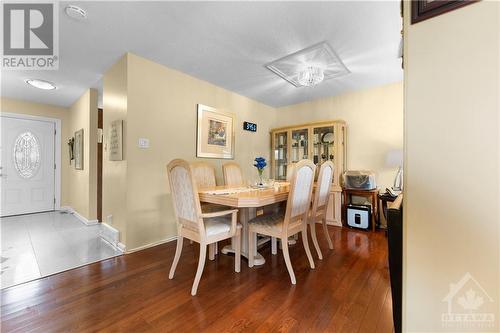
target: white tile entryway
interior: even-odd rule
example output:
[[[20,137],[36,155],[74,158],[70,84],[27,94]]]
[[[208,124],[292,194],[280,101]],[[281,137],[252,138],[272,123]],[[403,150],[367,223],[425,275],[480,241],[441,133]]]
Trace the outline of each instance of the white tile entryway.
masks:
[[[0,218],[1,244],[1,289],[42,277],[121,254],[118,250],[102,239],[99,235],[100,225],[87,226],[70,213],[56,211],[52,212]]]

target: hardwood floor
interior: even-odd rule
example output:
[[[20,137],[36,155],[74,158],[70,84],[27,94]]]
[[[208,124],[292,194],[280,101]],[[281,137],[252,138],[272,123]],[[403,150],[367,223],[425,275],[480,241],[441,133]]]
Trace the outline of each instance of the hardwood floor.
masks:
[[[97,331],[126,332],[167,331],[186,332],[200,331],[213,332],[325,332],[393,332],[390,286],[387,259],[387,243],[383,232],[374,233],[329,227],[335,250],[329,251],[321,231],[317,234],[325,258],[320,262],[311,246],[317,269],[310,270],[301,241],[289,249],[298,285],[291,285],[281,252],[274,256],[270,255],[270,245],[258,250],[267,260],[266,265],[249,269],[246,260],[242,260],[242,272],[234,273],[234,257],[219,254],[214,261],[207,261],[196,297],[191,297],[190,292],[196,269],[199,245],[184,242],[184,248],[174,280],[168,280],[168,274],[175,250],[175,242],[107,260],[7,289],[1,291],[1,332],[59,332],[66,331],[82,332]]]

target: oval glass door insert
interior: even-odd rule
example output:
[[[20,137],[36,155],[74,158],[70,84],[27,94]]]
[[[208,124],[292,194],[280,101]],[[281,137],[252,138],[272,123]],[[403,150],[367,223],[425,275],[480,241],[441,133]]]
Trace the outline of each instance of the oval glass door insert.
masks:
[[[16,140],[14,144],[13,151],[13,158],[15,167],[19,174],[23,178],[28,179],[34,176],[38,170],[40,165],[40,146],[38,141],[36,137],[30,132],[24,132],[19,135]]]

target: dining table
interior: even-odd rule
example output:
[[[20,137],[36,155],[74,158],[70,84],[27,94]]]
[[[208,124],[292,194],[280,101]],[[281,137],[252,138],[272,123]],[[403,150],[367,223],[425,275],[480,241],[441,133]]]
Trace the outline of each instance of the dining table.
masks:
[[[248,259],[248,223],[252,212],[264,207],[287,201],[289,192],[289,183],[283,182],[277,182],[270,186],[265,187],[237,186],[219,186],[200,188],[198,191],[200,201],[202,202],[220,205],[238,209],[238,222],[242,225],[241,250],[241,254]],[[266,262],[264,258],[258,251],[254,256],[254,265],[262,265]],[[232,244],[224,247],[221,252],[224,254],[230,253],[234,253],[234,245]]]

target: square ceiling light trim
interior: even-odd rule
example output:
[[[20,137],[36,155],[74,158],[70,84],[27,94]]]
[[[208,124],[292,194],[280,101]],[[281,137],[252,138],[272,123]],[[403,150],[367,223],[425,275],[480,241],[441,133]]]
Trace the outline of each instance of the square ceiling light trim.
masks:
[[[323,69],[324,76],[324,80],[326,80],[339,77],[351,73],[329,44],[325,41],[306,48],[273,61],[264,66],[273,72],[296,87],[302,87],[298,80],[299,72],[310,66],[318,67]]]

